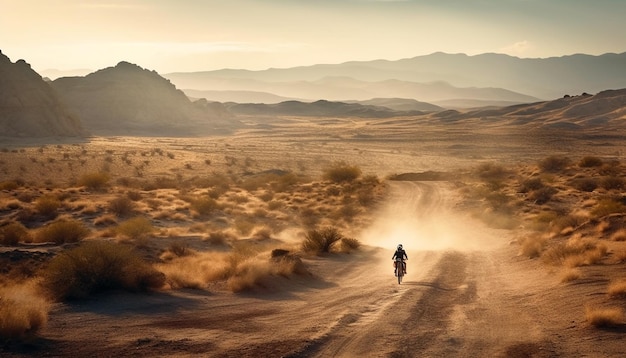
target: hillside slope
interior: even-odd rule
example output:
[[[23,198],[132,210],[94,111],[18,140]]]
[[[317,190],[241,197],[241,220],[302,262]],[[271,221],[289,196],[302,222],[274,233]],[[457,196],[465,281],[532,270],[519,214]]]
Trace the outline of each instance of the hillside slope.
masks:
[[[43,80],[41,76],[31,69],[30,65],[23,60],[19,60],[14,63],[0,51],[0,136],[15,137],[22,137],[81,136],[86,134],[77,116],[71,113],[50,85]]]

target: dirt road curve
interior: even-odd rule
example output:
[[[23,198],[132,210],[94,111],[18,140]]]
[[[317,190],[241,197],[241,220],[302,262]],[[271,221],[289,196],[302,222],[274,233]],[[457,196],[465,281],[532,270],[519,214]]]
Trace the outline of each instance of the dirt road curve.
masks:
[[[379,221],[363,234],[362,240],[372,245],[357,254],[331,256],[305,260],[314,276],[285,279],[269,292],[241,295],[220,291],[209,293],[186,291],[146,296],[125,294],[56,308],[50,319],[49,326],[43,333],[46,338],[45,347],[39,353],[43,356],[181,356],[252,357],[549,357],[559,356],[559,347],[547,339],[543,327],[548,315],[529,303],[526,292],[532,280],[527,280],[523,271],[509,264],[514,255],[503,232],[487,229],[450,209],[454,204],[445,183],[393,183],[394,194],[387,207],[382,210]],[[403,284],[399,286],[392,275],[392,251],[400,240],[409,251],[408,273]]]

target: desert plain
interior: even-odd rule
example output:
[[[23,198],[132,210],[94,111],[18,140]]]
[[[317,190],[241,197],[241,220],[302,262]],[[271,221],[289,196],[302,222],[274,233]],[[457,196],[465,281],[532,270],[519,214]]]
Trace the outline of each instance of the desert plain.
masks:
[[[201,137],[88,137],[79,140],[3,138],[0,147],[0,222],[4,233],[1,250],[2,356],[165,357],[604,357],[625,355],[626,261],[624,178],[625,129],[619,126],[567,128],[556,126],[536,127],[489,118],[453,121],[419,117],[369,118],[243,117],[244,126],[231,134]],[[399,242],[408,250],[408,273],[400,286],[394,277],[391,256]],[[79,225],[60,237],[48,228],[59,222]],[[326,251],[315,238],[336,238]]]

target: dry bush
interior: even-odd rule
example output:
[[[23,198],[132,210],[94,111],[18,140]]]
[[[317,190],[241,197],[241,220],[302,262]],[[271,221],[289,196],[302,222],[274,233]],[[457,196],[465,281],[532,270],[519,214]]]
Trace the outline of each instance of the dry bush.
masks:
[[[569,158],[562,156],[553,155],[543,159],[538,163],[539,167],[542,171],[549,172],[558,172],[563,170],[567,168],[571,164],[571,160]]]
[[[211,214],[216,211],[221,209],[221,205],[214,199],[210,197],[203,197],[191,201],[190,204],[191,209],[200,216],[206,216]]]
[[[622,309],[617,307],[613,308],[593,308],[589,306],[585,306],[585,318],[590,325],[600,328],[605,327],[614,327],[623,324],[624,318],[624,313]]]
[[[129,197],[125,196],[121,196],[116,198],[109,201],[108,204],[108,210],[112,213],[119,217],[122,217],[131,215],[135,209],[135,204]]]
[[[177,257],[182,257],[190,255],[194,252],[190,249],[188,244],[185,243],[180,241],[174,241],[169,245],[167,250]]]
[[[10,246],[16,245],[20,242],[26,242],[30,241],[30,235],[28,231],[24,225],[19,222],[12,221],[8,223],[0,228],[0,244]]]
[[[16,180],[8,180],[0,182],[0,190],[12,191],[16,190],[21,186],[23,186]]]
[[[614,160],[604,164],[599,168],[599,174],[609,176],[619,176],[621,173],[620,162],[616,160]]]
[[[142,199],[143,195],[138,191],[131,190],[126,193],[127,198],[133,201],[139,201]]]
[[[566,268],[565,268],[561,274],[561,283],[565,283],[577,280],[581,278],[582,274],[580,270],[576,268],[570,267]]]
[[[600,181],[600,186],[603,188],[607,190],[621,190],[625,188],[626,186],[626,180],[624,180],[624,178],[616,176],[609,176],[602,178]]]
[[[0,287],[0,341],[27,339],[35,335],[47,323],[50,306],[48,302],[42,297],[34,286],[28,283],[14,286]]]
[[[578,166],[584,168],[595,167],[599,167],[603,165],[603,162],[601,158],[593,156],[585,156],[579,161]]]
[[[598,201],[597,205],[593,208],[591,212],[594,216],[599,217],[603,217],[610,214],[617,213],[622,213],[626,212],[626,206],[620,201],[613,199],[609,198],[605,198]]]
[[[548,237],[541,235],[534,235],[518,239],[520,246],[520,254],[529,258],[535,258],[540,257],[542,253],[546,247],[548,242]]]
[[[342,252],[349,252],[355,250],[357,250],[361,245],[360,241],[358,239],[343,237],[345,238],[342,238],[340,243]]]
[[[282,201],[275,200],[271,200],[273,201],[268,202],[268,209],[273,211],[281,209],[283,206],[284,205]]]
[[[482,163],[476,168],[475,173],[478,177],[484,181],[496,183],[506,178],[510,174],[508,170],[507,170],[501,165],[493,163]]]
[[[155,229],[150,220],[144,217],[139,216],[127,220],[123,222],[115,229],[116,233],[124,236],[129,239],[136,240],[142,240],[147,238]]]
[[[573,229],[587,222],[589,218],[583,215],[569,214],[571,215],[560,216],[553,220],[552,225],[555,232],[561,232],[567,229]]]
[[[558,191],[557,189],[551,186],[545,186],[541,188],[533,191],[528,194],[528,198],[533,201],[537,204],[544,204],[548,202]]]
[[[545,185],[541,179],[542,178],[530,178],[532,179],[527,179],[525,180],[521,183],[520,192],[525,193],[543,188]]]
[[[300,258],[294,255],[288,254],[273,257],[269,259],[263,256],[249,257],[242,260],[236,259],[237,263],[232,266],[233,270],[227,281],[228,287],[234,292],[241,292],[253,290],[260,288],[271,288],[273,281],[278,277],[288,277],[293,274],[303,274],[307,272]]]
[[[234,225],[235,229],[243,235],[247,235],[250,234],[256,225],[255,220],[251,218],[243,216],[239,216],[235,218]]]
[[[93,223],[95,226],[99,226],[112,225],[117,224],[117,220],[115,216],[110,214],[106,214],[108,215],[103,215],[98,217],[94,219]]]
[[[92,173],[85,174],[80,177],[78,181],[78,185],[86,187],[88,189],[97,191],[102,190],[107,187],[110,180],[109,174],[105,172],[98,172]]]
[[[229,241],[235,238],[231,235],[223,231],[220,231],[216,232],[211,232],[209,235],[205,240],[206,241],[212,245],[226,245],[228,241]]]
[[[626,298],[626,280],[618,280],[620,281],[613,282],[609,285],[607,289],[607,293],[610,297],[615,298]]]
[[[342,162],[336,162],[327,168],[324,169],[323,178],[330,181],[336,183],[351,182],[355,180],[360,177],[362,173],[360,168],[357,166],[353,166],[349,165],[345,162],[341,161]]]
[[[574,267],[578,266],[595,264],[601,261],[608,251],[606,245],[602,244],[596,239],[584,238],[578,236],[574,236],[564,242],[560,242],[553,245],[546,249],[541,256],[545,263],[552,265],[565,265],[569,267]]]
[[[36,235],[36,242],[53,242],[57,244],[72,243],[78,242],[82,240],[90,234],[90,230],[80,221],[72,219],[59,219],[39,229]]]
[[[42,286],[54,300],[75,299],[85,298],[93,294],[109,290],[116,290],[120,289],[134,292],[145,291],[162,287],[165,281],[165,276],[150,266],[129,246],[105,241],[86,241],[78,247],[60,254],[52,259],[42,274]]]
[[[611,235],[610,240],[615,241],[626,241],[626,229],[619,229]]]
[[[596,189],[598,188],[599,184],[598,185],[598,180],[594,178],[580,178],[582,179],[577,179],[571,182],[571,185],[578,190],[586,192],[592,192]]]
[[[58,214],[58,210],[61,206],[61,202],[56,196],[52,195],[43,195],[36,200],[34,207],[35,211],[39,214],[47,218],[55,218]]]
[[[330,252],[331,248],[335,243],[344,238],[337,228],[331,227],[327,227],[322,229],[316,229],[310,230],[306,233],[304,241],[302,244],[302,249],[306,252],[312,252],[317,254],[326,253]]]

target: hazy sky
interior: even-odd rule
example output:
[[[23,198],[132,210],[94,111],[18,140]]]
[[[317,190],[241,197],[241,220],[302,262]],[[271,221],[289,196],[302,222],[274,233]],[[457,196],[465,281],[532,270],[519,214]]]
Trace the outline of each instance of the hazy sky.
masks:
[[[597,55],[608,52],[626,52],[626,0],[95,0],[0,0],[0,50],[14,61],[23,58],[36,70],[85,68],[93,70],[111,66],[123,59],[161,73],[229,68],[259,69],[362,60],[406,58],[438,52],[476,54],[488,52],[504,53],[521,57],[546,57],[585,53]]]

